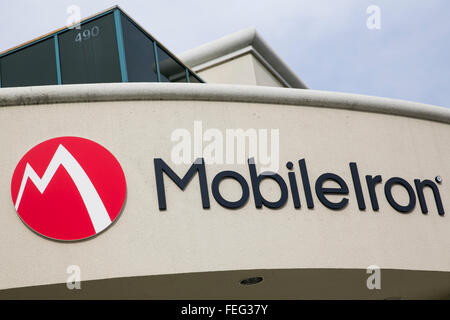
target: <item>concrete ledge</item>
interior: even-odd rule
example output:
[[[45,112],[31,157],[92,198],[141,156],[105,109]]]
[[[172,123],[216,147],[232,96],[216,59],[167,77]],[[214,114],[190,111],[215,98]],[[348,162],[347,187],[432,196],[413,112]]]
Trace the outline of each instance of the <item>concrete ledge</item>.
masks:
[[[365,269],[318,269],[294,269],[238,270],[139,276],[90,280],[83,280],[81,284],[81,290],[68,290],[65,283],[34,286],[0,290],[0,299],[4,300],[15,299],[38,299],[42,300],[53,299],[73,300],[80,299],[256,299],[260,300],[271,299],[397,299],[440,299],[445,300],[450,298],[450,272],[424,271],[389,269],[382,269],[382,286],[380,290],[367,290],[366,283],[368,275]],[[239,284],[240,280],[260,275],[264,279],[261,283],[251,286],[243,286]]]
[[[275,52],[264,40],[258,33],[255,28],[250,27],[205,44],[199,46],[179,54],[180,59],[187,65],[194,68],[207,62],[215,60],[221,57],[224,57],[245,48],[249,46],[253,48],[273,70],[277,70],[277,72],[290,87],[297,88],[308,89],[308,87],[293,71]]]
[[[170,100],[213,101],[255,103],[305,106],[352,110],[388,114],[434,121],[450,124],[450,109],[431,105],[400,100],[352,94],[322,91],[266,87],[206,84],[166,83],[113,83],[109,84],[90,84],[10,88],[0,88],[0,107],[45,104],[108,101]]]

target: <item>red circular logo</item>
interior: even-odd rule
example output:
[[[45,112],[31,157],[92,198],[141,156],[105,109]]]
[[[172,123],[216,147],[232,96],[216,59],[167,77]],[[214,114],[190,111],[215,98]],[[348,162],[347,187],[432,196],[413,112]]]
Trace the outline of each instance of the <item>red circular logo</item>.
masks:
[[[95,235],[106,229],[119,216],[126,197],[126,183],[123,171],[118,161],[109,151],[99,144],[87,139],[76,137],[61,137],[48,140],[39,144],[27,152],[19,162],[13,174],[11,185],[11,192],[13,203],[18,214],[25,224],[40,235],[57,240],[69,241],[85,239]]]

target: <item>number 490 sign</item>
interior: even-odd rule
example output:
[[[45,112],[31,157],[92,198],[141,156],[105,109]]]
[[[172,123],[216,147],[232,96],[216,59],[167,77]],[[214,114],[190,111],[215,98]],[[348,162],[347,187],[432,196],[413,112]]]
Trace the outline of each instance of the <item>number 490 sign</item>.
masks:
[[[81,32],[78,32],[75,38],[75,42],[79,42],[86,41],[93,37],[97,37],[99,34],[100,30],[98,26],[95,26],[90,29],[86,29]]]

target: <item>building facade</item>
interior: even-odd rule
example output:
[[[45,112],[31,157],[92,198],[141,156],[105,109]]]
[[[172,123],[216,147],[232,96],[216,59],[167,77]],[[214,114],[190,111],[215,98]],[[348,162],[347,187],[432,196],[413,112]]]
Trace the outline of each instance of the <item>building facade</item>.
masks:
[[[22,81],[23,77],[11,80],[3,73],[0,94],[1,153],[0,194],[2,205],[0,243],[0,295],[2,299],[21,298],[246,299],[450,299],[450,197],[450,111],[446,108],[405,101],[351,94],[311,90],[277,55],[253,29],[247,29],[175,56],[165,51],[175,62],[150,64],[145,74],[128,68],[138,59],[125,56],[149,50],[151,56],[157,41],[132,53],[127,48],[117,60],[118,79],[64,82],[65,75],[78,73],[62,67],[53,84],[32,86],[4,85],[9,81]],[[79,137],[91,140],[106,148],[120,164],[126,181],[126,194],[120,212],[105,230],[85,239],[51,239],[29,223],[21,209],[46,215],[31,179],[23,179],[18,163],[31,148],[56,137]],[[39,165],[28,161],[42,180],[54,156],[51,149]],[[380,270],[380,288],[370,286],[371,270]],[[16,171],[20,181],[25,181],[20,208],[17,199]],[[80,289],[68,287],[78,274],[82,283]],[[55,192],[50,179],[40,194]],[[244,162],[239,157],[239,145],[243,148]],[[161,83],[162,75],[173,83]],[[65,146],[79,162],[75,151]]]

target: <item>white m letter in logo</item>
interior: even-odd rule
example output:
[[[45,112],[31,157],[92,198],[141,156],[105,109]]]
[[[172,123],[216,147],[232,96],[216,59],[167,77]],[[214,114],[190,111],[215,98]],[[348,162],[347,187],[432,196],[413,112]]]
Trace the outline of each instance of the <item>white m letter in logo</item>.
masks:
[[[74,182],[80,194],[88,212],[96,233],[99,233],[111,224],[111,219],[100,197],[88,176],[77,161],[63,145],[59,145],[55,153],[42,178],[40,178],[28,162],[27,162],[17,198],[15,204],[15,209],[18,210],[28,178],[36,186],[39,191],[43,194],[60,165],[64,167]]]

